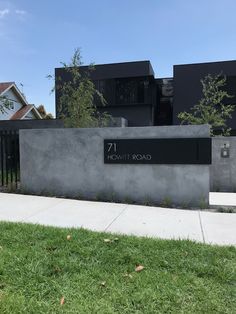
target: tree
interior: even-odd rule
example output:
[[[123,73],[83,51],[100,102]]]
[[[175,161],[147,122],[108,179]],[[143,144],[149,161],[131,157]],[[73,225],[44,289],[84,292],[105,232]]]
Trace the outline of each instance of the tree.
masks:
[[[182,112],[178,114],[178,118],[181,120],[181,124],[210,124],[210,130],[212,137],[216,131],[221,135],[229,135],[231,129],[227,127],[227,120],[232,118],[232,113],[235,109],[235,106],[231,104],[226,104],[226,100],[232,98],[233,96],[228,94],[228,93],[224,88],[226,84],[226,78],[220,74],[213,76],[208,74],[205,78],[201,80],[203,96],[199,102],[199,103],[190,109],[191,112]]]
[[[59,118],[63,119],[66,127],[93,127],[106,126],[110,118],[110,117],[107,113],[99,114],[95,105],[95,99],[98,98],[101,104],[105,105],[105,100],[102,94],[96,90],[94,84],[90,78],[90,75],[94,68],[92,64],[89,66],[87,71],[81,71],[80,66],[82,65],[80,49],[76,49],[70,63],[68,64],[62,63],[64,68],[67,72],[70,79],[66,82],[62,82],[61,78],[57,78],[56,87],[60,92],[60,98],[58,106]]]
[[[43,105],[39,105],[37,108],[38,111],[43,119],[53,119],[53,115],[51,113],[47,113],[45,107]]]
[[[10,108],[10,102],[5,96],[1,96],[0,94],[0,114],[2,114],[6,113],[6,110]]]

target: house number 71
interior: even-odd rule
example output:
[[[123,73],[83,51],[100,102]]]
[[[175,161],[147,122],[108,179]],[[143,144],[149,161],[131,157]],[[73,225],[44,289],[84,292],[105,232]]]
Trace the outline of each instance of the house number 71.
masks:
[[[117,150],[117,144],[115,143],[108,143],[108,151],[109,153],[112,149],[115,153]]]

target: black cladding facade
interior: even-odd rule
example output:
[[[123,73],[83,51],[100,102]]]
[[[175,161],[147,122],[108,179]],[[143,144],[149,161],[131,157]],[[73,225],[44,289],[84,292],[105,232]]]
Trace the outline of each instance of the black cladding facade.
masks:
[[[234,97],[227,100],[229,104],[236,104],[236,61],[225,61],[221,62],[201,63],[197,64],[175,65],[174,68],[174,91],[173,114],[173,124],[179,125],[178,113],[185,111],[189,111],[189,109],[199,102],[202,97],[202,86],[200,81],[208,74],[216,75],[221,74],[226,77],[226,84],[225,88],[229,94],[233,95]],[[227,122],[234,132],[236,129],[236,111],[232,114],[232,119]]]
[[[154,72],[150,62],[148,61],[140,61],[136,62],[132,62],[98,65],[95,66],[95,70],[91,72],[90,76],[97,90],[102,93],[106,101],[106,106],[102,106],[95,98],[95,103],[98,111],[103,112],[105,111],[114,117],[121,117],[127,120],[128,126],[147,126],[171,124],[170,113],[172,109],[165,109],[171,107],[169,99],[171,99],[167,91],[163,99],[165,106],[160,107],[160,102],[162,95],[162,91],[165,94],[165,87],[162,86],[167,84],[168,79],[163,83],[161,79],[156,80],[154,77]],[[60,90],[57,86],[57,79],[60,78],[60,84],[69,80],[70,80],[70,73],[63,68],[55,68],[56,88],[56,114],[59,118],[59,108]],[[87,70],[87,66],[82,66],[79,70],[82,72]],[[160,108],[164,108],[163,112],[160,112]]]
[[[174,65],[174,78],[155,78],[153,69],[151,65],[150,61],[139,61],[137,62],[131,62],[97,65],[95,66],[95,70],[91,72],[91,77],[96,87],[103,95],[107,103],[105,107],[100,104],[98,100],[95,100],[98,111],[103,112],[105,111],[114,117],[121,117],[126,119],[128,126],[177,125],[180,123],[177,117],[178,113],[183,111],[187,111],[197,103],[202,98],[202,87],[200,81],[208,74],[221,74],[226,76],[227,80],[226,90],[232,95],[236,95],[236,61],[230,61],[180,65]],[[58,109],[59,107],[60,91],[57,87],[57,78],[61,78],[61,82],[70,80],[69,73],[63,68],[55,68],[56,88],[56,114],[59,115]],[[233,119],[229,121],[229,125],[236,133],[236,111],[233,115]],[[82,72],[87,70],[87,66],[82,66],[79,70]],[[230,99],[230,103],[236,104],[236,97]]]

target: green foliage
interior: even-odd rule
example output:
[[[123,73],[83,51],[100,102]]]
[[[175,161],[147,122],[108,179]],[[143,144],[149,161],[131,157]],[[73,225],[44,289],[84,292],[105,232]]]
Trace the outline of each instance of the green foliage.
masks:
[[[164,198],[161,204],[163,207],[167,207],[168,208],[173,206],[171,198],[167,196],[167,197]]]
[[[97,91],[93,83],[90,78],[90,73],[94,70],[94,66],[91,64],[88,68],[88,72],[80,72],[80,66],[82,65],[80,49],[76,49],[70,64],[62,63],[64,68],[68,73],[69,80],[65,82],[62,82],[61,78],[57,78],[56,88],[60,90],[61,95],[59,105],[59,118],[63,119],[66,127],[94,127],[105,126],[108,124],[110,117],[107,113],[100,114],[97,109],[94,103],[95,98],[99,99],[101,104],[105,105],[105,100],[102,94]]]
[[[232,118],[232,113],[235,109],[234,105],[225,104],[225,100],[232,98],[233,96],[228,94],[224,89],[224,87],[226,84],[226,78],[219,74],[215,76],[208,74],[205,78],[201,80],[203,96],[199,103],[190,109],[191,112],[182,112],[178,114],[178,118],[181,120],[181,124],[209,124],[211,128],[211,135],[214,135],[214,131],[220,132],[220,135],[224,135],[226,136],[230,134],[230,128],[228,128],[226,123],[228,119]]]
[[[226,213],[236,213],[236,208],[232,206],[231,207],[221,206],[222,207],[217,207],[216,210],[217,212]]]
[[[2,114],[6,113],[6,110],[10,108],[10,102],[5,96],[1,96],[0,94],[0,114]]]
[[[45,227],[37,225],[20,224],[1,222],[0,227],[0,313],[10,314],[23,313],[45,314],[50,313],[78,313],[89,314],[94,313],[103,314],[120,313],[124,314],[187,313],[235,313],[236,303],[235,294],[236,266],[236,247],[224,247],[209,245],[187,241],[150,239],[93,232],[80,229],[68,229]],[[134,271],[137,264],[145,267],[143,271],[139,273]],[[65,297],[65,304],[60,305],[61,297]],[[69,234],[71,239],[67,240]]]
[[[39,105],[37,108],[38,111],[43,119],[53,119],[53,115],[51,113],[47,113],[45,107],[43,105]]]
[[[208,209],[209,207],[209,203],[206,201],[207,200],[202,197],[199,201],[199,208],[203,210],[204,209]]]

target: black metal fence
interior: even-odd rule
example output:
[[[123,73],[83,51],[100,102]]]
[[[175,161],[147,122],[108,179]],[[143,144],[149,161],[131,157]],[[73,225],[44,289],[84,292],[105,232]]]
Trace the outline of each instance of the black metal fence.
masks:
[[[19,188],[20,179],[20,175],[19,140],[19,131],[0,131],[0,189],[6,189],[11,190]]]

